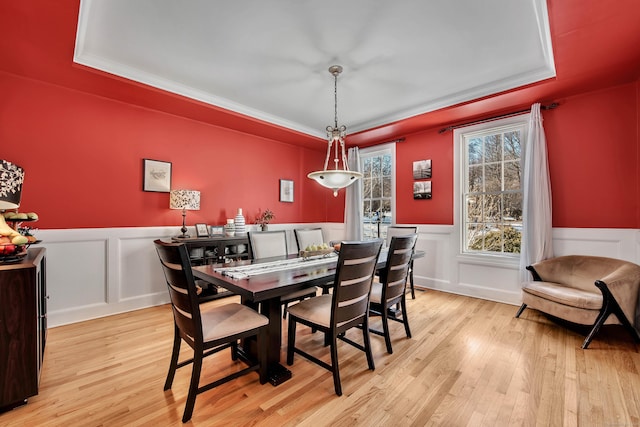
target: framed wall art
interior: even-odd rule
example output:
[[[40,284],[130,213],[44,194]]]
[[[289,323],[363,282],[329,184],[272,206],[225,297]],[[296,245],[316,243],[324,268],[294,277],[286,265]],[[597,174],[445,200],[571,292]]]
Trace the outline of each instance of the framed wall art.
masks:
[[[431,158],[427,160],[413,161],[413,177],[415,180],[420,179],[428,179],[432,177]]]
[[[143,191],[154,192],[170,192],[171,186],[171,170],[172,166],[171,162],[162,161],[150,159],[143,159]]]
[[[294,202],[294,181],[292,180],[280,179],[280,202]]]
[[[422,199],[432,199],[432,188],[431,181],[420,181],[413,183],[413,198],[417,200]]]

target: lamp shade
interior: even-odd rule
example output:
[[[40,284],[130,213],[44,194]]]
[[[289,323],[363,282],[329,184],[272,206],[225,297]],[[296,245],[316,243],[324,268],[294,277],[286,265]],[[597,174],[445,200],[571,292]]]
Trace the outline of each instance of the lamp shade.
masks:
[[[17,165],[5,160],[0,160],[0,210],[15,209],[19,207],[21,198],[22,187],[24,179],[24,169]]]
[[[308,174],[308,177],[315,180],[324,187],[333,189],[335,193],[338,189],[344,188],[354,183],[357,179],[362,177],[362,173],[346,170],[325,170],[313,172]]]
[[[170,209],[196,210],[200,210],[200,192],[195,190],[170,190]]]

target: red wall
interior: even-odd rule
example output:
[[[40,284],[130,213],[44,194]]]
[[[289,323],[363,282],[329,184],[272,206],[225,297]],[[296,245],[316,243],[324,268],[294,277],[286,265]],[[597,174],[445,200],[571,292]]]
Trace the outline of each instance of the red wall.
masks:
[[[271,208],[276,214],[275,222],[343,222],[344,195],[334,198],[330,192],[307,178],[306,173],[323,167],[324,153],[257,137],[199,122],[0,72],[0,145],[0,157],[22,166],[26,170],[21,211],[36,211],[40,217],[38,228],[65,228],[175,225],[181,221],[181,212],[170,210],[168,193],[142,192],[142,158],[149,158],[172,162],[172,187],[201,190],[201,210],[187,213],[188,223],[223,224],[226,218],[234,217],[238,208],[243,208],[250,223],[260,209]],[[281,178],[294,180],[294,203],[279,202],[279,182]]]
[[[639,134],[640,112],[640,80],[633,83],[563,99],[559,108],[543,112],[553,196],[553,223],[554,227],[601,228],[640,228],[640,139]],[[439,134],[437,128],[407,136],[405,141],[397,144],[397,219],[398,223],[423,224],[453,224],[453,132]],[[432,158],[432,200],[412,200],[412,161]]]
[[[195,188],[202,193],[201,211],[188,213],[188,223],[203,222],[220,225],[241,206],[248,220],[253,219],[259,209],[270,208],[276,212],[276,222],[339,222],[343,221],[344,195],[334,199],[330,192],[306,178],[306,173],[321,167],[324,153],[258,137],[0,72],[0,93],[4,94],[0,108],[0,157],[21,165],[26,171],[21,210],[39,212],[38,228],[65,228],[175,225],[181,221],[180,212],[168,210],[168,194],[142,192],[142,158],[170,161],[173,166],[172,188]],[[562,99],[560,108],[543,112],[553,193],[553,224],[557,227],[640,228],[639,108],[640,82]],[[405,141],[397,144],[397,222],[413,224],[453,224],[453,145],[451,132],[440,134],[436,128],[407,136]],[[433,160],[433,198],[429,200],[412,200],[412,162],[428,158]],[[293,179],[295,183],[295,203],[278,202],[280,178]]]

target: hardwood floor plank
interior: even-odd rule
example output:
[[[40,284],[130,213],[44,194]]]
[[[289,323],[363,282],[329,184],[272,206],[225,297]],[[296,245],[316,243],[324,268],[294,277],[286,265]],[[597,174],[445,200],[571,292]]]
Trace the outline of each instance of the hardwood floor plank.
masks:
[[[391,323],[393,354],[387,354],[382,337],[371,336],[376,369],[369,372],[363,353],[339,342],[339,357],[344,396],[335,396],[331,373],[297,355],[291,368],[294,377],[278,387],[259,384],[257,375],[247,375],[198,396],[191,425],[207,426],[517,426],[640,425],[640,348],[620,327],[605,327],[586,350],[580,349],[584,335],[552,321],[536,310],[526,310],[519,319],[513,318],[518,307],[434,291],[418,291],[416,299],[407,301],[413,338],[407,339],[401,324]],[[180,426],[191,368],[179,369],[171,391],[162,390],[169,362],[173,330],[172,313],[167,305],[55,328],[49,331],[39,395],[30,398],[28,404],[0,415],[1,426]],[[202,381],[242,368],[242,363],[232,363],[228,350],[204,360]],[[296,341],[324,360],[329,360],[328,349],[323,346],[323,336],[300,326]],[[187,358],[191,350],[184,344],[180,356]],[[281,359],[286,357],[286,324]],[[357,331],[349,331],[352,339],[362,341]],[[233,298],[214,302],[220,304],[238,300]],[[379,328],[378,318],[371,321]]]

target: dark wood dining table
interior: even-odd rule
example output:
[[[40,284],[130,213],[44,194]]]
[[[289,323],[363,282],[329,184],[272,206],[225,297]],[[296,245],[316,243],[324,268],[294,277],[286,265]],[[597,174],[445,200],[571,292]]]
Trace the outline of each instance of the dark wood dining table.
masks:
[[[294,255],[286,257],[278,257],[256,260],[249,260],[237,261],[226,264],[211,264],[193,267],[194,276],[209,283],[226,289],[240,296],[242,303],[259,311],[269,319],[267,351],[267,357],[269,382],[276,386],[291,377],[291,372],[280,364],[280,358],[282,339],[282,316],[280,298],[285,295],[300,289],[323,285],[333,281],[335,273],[338,257],[334,255],[321,265],[303,261],[288,265],[285,269],[239,278],[235,278],[220,271],[221,268],[249,266],[258,266],[262,264],[274,264],[280,262],[287,265],[293,260],[301,260]],[[387,253],[384,248],[379,257],[376,269],[383,269],[386,263]],[[414,258],[425,256],[423,251],[415,251]]]

